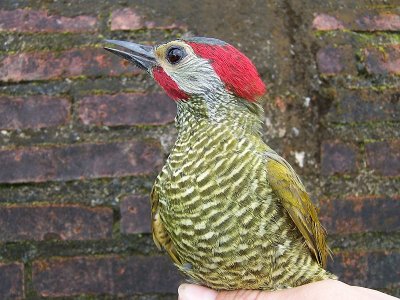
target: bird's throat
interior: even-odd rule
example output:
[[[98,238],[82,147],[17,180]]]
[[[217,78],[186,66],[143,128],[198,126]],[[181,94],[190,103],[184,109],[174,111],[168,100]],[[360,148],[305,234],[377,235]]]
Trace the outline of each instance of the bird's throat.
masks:
[[[181,134],[185,132],[189,131],[201,122],[211,127],[217,124],[226,126],[232,130],[235,134],[242,135],[255,135],[261,137],[261,133],[264,111],[261,105],[256,102],[251,103],[240,98],[232,97],[223,101],[220,99],[209,99],[205,100],[200,97],[193,97],[186,101],[178,101],[177,103],[178,107],[176,119],[176,126]]]

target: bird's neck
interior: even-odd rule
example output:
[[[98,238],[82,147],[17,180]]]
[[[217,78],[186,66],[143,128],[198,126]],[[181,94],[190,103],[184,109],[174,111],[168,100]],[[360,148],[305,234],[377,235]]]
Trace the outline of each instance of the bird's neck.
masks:
[[[235,133],[239,135],[249,135],[256,136],[261,138],[261,132],[264,112],[262,106],[256,102],[251,102],[229,95],[222,99],[206,99],[199,97],[193,97],[187,101],[178,101],[178,110],[176,120],[176,125],[180,134],[183,134],[195,126],[200,122],[206,126],[224,125],[229,128]]]

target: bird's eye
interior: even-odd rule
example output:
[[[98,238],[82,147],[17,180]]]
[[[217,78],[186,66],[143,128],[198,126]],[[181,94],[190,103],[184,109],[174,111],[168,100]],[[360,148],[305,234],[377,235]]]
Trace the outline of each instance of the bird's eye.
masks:
[[[172,64],[176,64],[183,59],[186,55],[186,53],[183,48],[177,47],[172,47],[170,48],[169,48],[166,55],[168,62]]]

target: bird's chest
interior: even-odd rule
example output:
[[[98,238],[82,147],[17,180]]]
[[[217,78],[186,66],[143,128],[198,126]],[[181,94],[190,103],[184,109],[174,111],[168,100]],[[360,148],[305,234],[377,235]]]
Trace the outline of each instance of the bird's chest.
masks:
[[[240,236],[249,236],[249,232],[256,234],[265,231],[265,224],[261,224],[261,218],[254,217],[262,212],[268,211],[272,201],[270,188],[267,184],[264,162],[259,148],[247,140],[225,135],[223,131],[216,130],[205,135],[195,137],[191,143],[186,144],[182,142],[175,147],[157,180],[159,188],[160,214],[165,226],[181,255],[193,259],[193,255],[198,255],[201,261],[201,255],[214,251],[214,257],[221,257],[216,251],[222,251],[223,246],[230,244],[235,252],[234,245],[238,246]]]
[[[236,202],[242,193],[256,192],[257,184],[263,175],[263,159],[257,148],[247,139],[234,137],[221,131],[215,130],[215,132],[209,132],[195,135],[188,141],[178,141],[157,180],[160,190],[160,201],[165,215],[172,214],[175,220],[181,220],[176,218],[181,212],[186,216],[194,217],[200,212],[208,208],[221,209],[232,202]]]

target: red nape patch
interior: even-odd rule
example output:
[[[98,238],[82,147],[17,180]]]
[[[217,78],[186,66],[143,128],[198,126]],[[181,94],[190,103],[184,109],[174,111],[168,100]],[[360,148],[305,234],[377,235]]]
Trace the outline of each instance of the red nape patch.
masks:
[[[256,101],[257,97],[261,96],[266,92],[266,88],[252,62],[242,53],[231,45],[228,44],[224,45],[200,44],[202,43],[189,42],[189,44],[198,56],[210,60],[215,71],[224,83],[227,89],[240,97],[249,101]]]
[[[153,69],[153,76],[154,78],[172,99],[177,100],[185,100],[189,98],[189,97],[184,91],[180,90],[180,89],[176,82],[167,74],[165,72],[161,67],[158,67]]]

